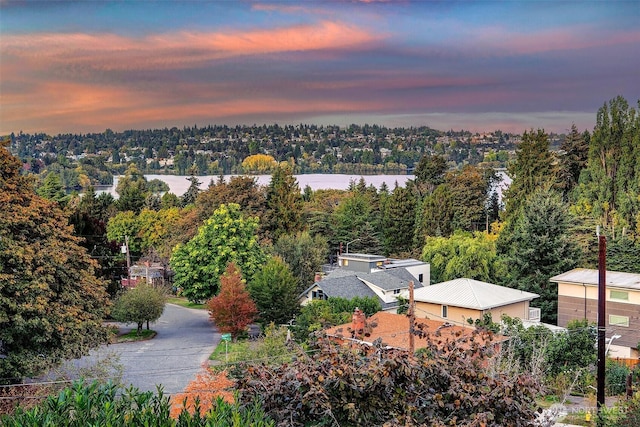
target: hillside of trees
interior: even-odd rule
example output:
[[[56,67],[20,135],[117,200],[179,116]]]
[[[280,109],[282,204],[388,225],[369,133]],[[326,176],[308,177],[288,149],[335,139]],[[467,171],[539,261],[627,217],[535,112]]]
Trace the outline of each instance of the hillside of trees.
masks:
[[[424,155],[441,155],[452,169],[468,164],[484,164],[504,168],[522,137],[499,131],[480,134],[462,130],[442,132],[427,127],[407,128],[388,128],[375,125],[341,127],[306,125],[273,126],[212,126],[114,132],[108,129],[104,133],[55,135],[15,133],[10,135],[12,153],[22,160],[24,168],[44,180],[51,172],[57,175],[67,191],[85,189],[89,185],[112,184],[114,175],[122,175],[130,164],[135,164],[139,171],[146,174],[209,175],[255,173],[269,173],[272,166],[254,168],[257,155],[276,163],[286,162],[290,164],[295,174],[312,173],[354,173],[358,174],[411,173]],[[565,135],[550,135],[555,148],[564,140]],[[253,158],[254,162],[246,162],[247,158]]]

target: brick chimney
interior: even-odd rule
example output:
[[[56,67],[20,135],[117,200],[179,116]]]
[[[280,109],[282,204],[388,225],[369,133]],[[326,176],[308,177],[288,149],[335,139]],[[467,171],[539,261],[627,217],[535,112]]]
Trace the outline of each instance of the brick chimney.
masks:
[[[357,339],[362,338],[365,334],[366,318],[364,313],[360,309],[356,307],[352,316],[352,320],[351,329],[352,338],[356,338]]]

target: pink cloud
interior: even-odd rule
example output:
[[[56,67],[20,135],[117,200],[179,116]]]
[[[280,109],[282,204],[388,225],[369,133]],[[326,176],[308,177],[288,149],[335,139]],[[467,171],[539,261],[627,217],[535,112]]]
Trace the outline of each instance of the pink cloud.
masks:
[[[486,27],[467,34],[468,42],[467,49],[469,53],[480,52],[491,55],[509,54],[508,55],[534,54],[553,51],[571,50],[610,46],[625,43],[640,43],[640,30],[635,30],[603,35],[600,31],[597,37],[593,37],[594,30],[586,26],[561,29],[542,30],[530,33],[520,33],[509,31],[502,27]]]

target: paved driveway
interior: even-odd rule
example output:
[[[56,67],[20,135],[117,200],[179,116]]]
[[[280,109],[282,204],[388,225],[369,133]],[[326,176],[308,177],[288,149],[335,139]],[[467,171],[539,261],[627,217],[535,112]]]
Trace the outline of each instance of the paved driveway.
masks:
[[[156,384],[162,384],[165,393],[174,394],[182,391],[202,368],[202,364],[206,362],[220,340],[220,335],[209,320],[208,311],[185,308],[168,303],[161,318],[149,326],[158,333],[152,340],[108,345],[99,348],[86,357],[74,362],[76,366],[86,366],[111,355],[119,356],[119,362],[123,367],[123,382],[126,386],[130,384],[144,391],[156,389]]]

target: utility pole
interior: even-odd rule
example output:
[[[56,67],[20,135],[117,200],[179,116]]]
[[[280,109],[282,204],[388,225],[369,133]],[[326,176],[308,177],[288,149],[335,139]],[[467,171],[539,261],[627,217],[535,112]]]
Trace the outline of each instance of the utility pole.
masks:
[[[130,254],[128,241],[128,237],[126,234],[124,237],[125,241],[124,245],[121,248],[121,252],[126,254],[127,270],[127,286],[129,287],[131,286],[130,265]]]
[[[408,309],[409,325],[409,347],[410,357],[413,357],[415,351],[414,334],[415,317],[414,302],[414,282],[409,280],[409,305]]]
[[[604,426],[604,422],[602,409],[605,405],[605,366],[606,359],[605,336],[606,322],[605,324],[606,308],[606,236],[600,234],[600,228],[598,225],[597,230],[599,254],[599,269],[598,292],[598,350],[597,373],[597,425],[600,427]]]

